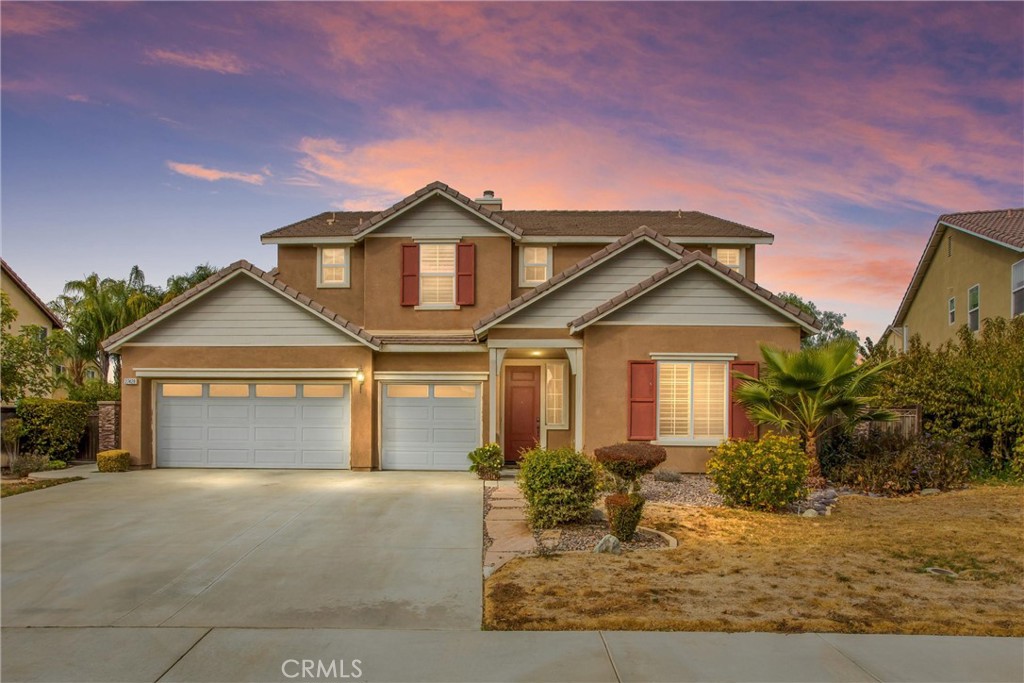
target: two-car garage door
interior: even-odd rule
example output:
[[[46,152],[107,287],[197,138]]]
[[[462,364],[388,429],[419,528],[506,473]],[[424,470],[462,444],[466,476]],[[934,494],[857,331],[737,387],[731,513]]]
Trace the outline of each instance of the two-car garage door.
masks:
[[[157,467],[164,467],[341,469],[350,467],[350,386],[346,383],[254,383],[232,382],[209,383],[184,381],[157,384]]]

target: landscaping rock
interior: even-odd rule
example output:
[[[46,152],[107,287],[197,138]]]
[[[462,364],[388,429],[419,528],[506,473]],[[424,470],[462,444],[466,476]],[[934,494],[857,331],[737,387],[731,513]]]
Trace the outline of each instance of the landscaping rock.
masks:
[[[921,491],[921,496],[935,495],[940,493],[940,490],[936,488],[926,488]]]
[[[802,514],[803,517],[815,517],[819,516],[818,511],[812,508],[804,511]]]
[[[598,508],[593,508],[591,512],[591,520],[598,523],[607,521],[605,512]]]
[[[603,537],[594,548],[593,553],[609,553],[617,555],[621,554],[621,544],[618,538],[610,534]]]
[[[937,567],[927,567],[925,571],[932,574],[954,578],[958,576],[957,572],[948,569]]]

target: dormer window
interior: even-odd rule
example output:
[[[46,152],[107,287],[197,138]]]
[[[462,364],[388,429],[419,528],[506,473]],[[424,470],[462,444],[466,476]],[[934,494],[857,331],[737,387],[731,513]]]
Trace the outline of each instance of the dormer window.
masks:
[[[533,287],[549,280],[552,274],[552,249],[548,246],[523,246],[520,253],[520,286],[527,287]]]
[[[328,288],[350,287],[350,275],[349,252],[348,248],[334,248],[320,247],[318,251],[318,287]]]
[[[743,266],[743,250],[739,248],[714,248],[712,256],[721,263],[741,273],[745,270]]]

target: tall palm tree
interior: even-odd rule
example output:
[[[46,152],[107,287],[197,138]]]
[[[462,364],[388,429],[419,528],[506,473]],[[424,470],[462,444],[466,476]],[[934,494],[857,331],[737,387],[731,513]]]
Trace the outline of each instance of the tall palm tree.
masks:
[[[219,267],[211,266],[208,262],[195,267],[190,273],[172,276],[167,279],[167,286],[163,296],[162,303],[166,303],[205,280],[219,271]]]
[[[818,439],[832,429],[851,429],[862,421],[894,419],[890,412],[873,407],[879,380],[893,361],[857,363],[858,348],[854,340],[847,339],[795,352],[782,350],[761,344],[764,371],[759,379],[738,372],[733,374],[743,381],[734,392],[735,399],[745,407],[752,421],[757,424],[767,424],[783,430],[796,430],[801,434],[809,464],[809,477],[821,477],[821,471],[817,451]]]

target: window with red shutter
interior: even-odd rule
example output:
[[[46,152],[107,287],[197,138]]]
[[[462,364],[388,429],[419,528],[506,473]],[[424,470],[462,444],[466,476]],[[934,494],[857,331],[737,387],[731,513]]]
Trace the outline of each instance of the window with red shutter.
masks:
[[[758,434],[757,427],[750,420],[744,407],[732,398],[732,394],[730,391],[730,437],[740,439],[756,438]],[[759,363],[750,361],[734,361],[730,363],[730,372],[741,372],[753,378],[759,378]],[[731,375],[730,386],[734,391],[744,380]]]
[[[456,304],[462,306],[474,305],[475,301],[475,244],[468,243],[464,244],[459,243],[457,247],[457,265]]]
[[[415,244],[402,244],[401,249],[401,306],[416,306],[419,302],[419,246]]]
[[[657,413],[656,394],[656,363],[652,361],[628,361],[629,380],[628,397],[628,416],[627,423],[629,440],[638,440],[651,441],[656,439],[656,417]]]

